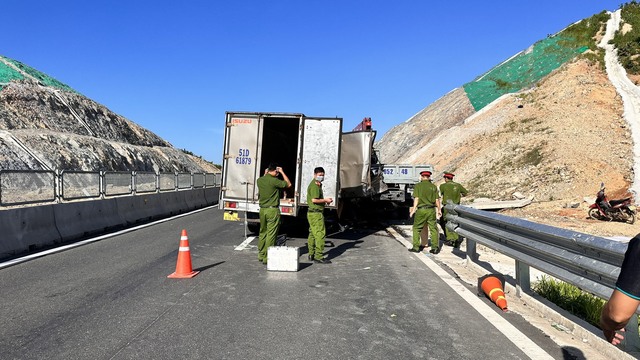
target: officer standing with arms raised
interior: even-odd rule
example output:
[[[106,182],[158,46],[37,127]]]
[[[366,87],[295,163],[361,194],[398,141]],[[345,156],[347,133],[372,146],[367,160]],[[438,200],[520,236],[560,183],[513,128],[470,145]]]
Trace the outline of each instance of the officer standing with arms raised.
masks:
[[[308,210],[307,217],[309,224],[308,251],[308,258],[316,263],[323,264],[328,264],[332,261],[323,258],[326,232],[323,213],[325,205],[333,202],[333,199],[323,197],[322,184],[325,172],[321,166],[314,169],[314,178],[310,183],[307,190],[307,198]]]
[[[271,163],[267,169],[264,175],[257,180],[257,184],[259,193],[259,200],[260,210],[259,214],[260,222],[260,226],[258,248],[258,259],[265,264],[267,263],[267,251],[269,247],[275,245],[280,223],[280,212],[279,208],[280,202],[280,189],[291,187],[291,182],[287,176],[277,164]],[[282,174],[284,181],[277,178],[278,174]]]
[[[435,254],[439,253],[439,235],[437,227],[437,218],[440,217],[440,202],[438,194],[438,189],[436,185],[432,183],[430,177],[432,173],[429,171],[420,171],[421,179],[420,183],[416,184],[413,191],[414,203],[410,210],[410,217],[415,214],[413,226],[413,247],[408,251],[415,252],[420,252],[420,234],[426,223],[430,232],[431,242],[431,248],[430,253]]]
[[[445,180],[445,183],[441,184],[439,188],[442,199],[442,204],[444,206],[450,203],[455,204],[460,204],[460,200],[462,196],[466,196],[469,192],[460,184],[453,181],[455,175],[450,172],[445,172],[443,176]],[[445,225],[446,224],[445,217],[447,213],[443,206],[441,221],[441,226],[445,234],[446,238],[445,244],[450,245],[457,249],[460,246],[461,240],[459,240],[459,235],[455,232],[447,229]]]

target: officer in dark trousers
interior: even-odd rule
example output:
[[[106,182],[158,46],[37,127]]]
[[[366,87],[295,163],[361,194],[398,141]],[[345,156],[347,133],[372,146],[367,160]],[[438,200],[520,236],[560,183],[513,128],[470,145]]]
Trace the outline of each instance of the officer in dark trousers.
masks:
[[[323,258],[326,232],[323,213],[325,205],[334,201],[330,198],[324,198],[322,187],[325,173],[323,167],[316,167],[314,170],[314,178],[310,183],[307,190],[307,198],[308,210],[307,217],[309,224],[308,251],[308,258],[316,263],[325,264],[331,263],[331,261]]]
[[[264,176],[260,177],[257,181],[260,210],[259,214],[260,222],[260,226],[258,246],[258,259],[265,264],[267,263],[267,251],[269,247],[275,245],[280,225],[280,212],[279,208],[280,202],[280,189],[291,187],[291,182],[287,176],[277,164],[271,163],[267,169]],[[281,180],[276,177],[281,174],[284,180]]]
[[[443,176],[445,180],[445,183],[441,184],[439,188],[442,198],[442,204],[444,206],[450,203],[455,204],[460,204],[460,200],[462,196],[466,196],[468,192],[462,185],[452,180],[455,175],[450,172],[445,172]],[[459,236],[456,232],[448,230],[445,226],[446,222],[445,218],[446,214],[446,209],[442,208],[442,216],[440,220],[441,226],[445,234],[446,238],[445,244],[457,248],[460,246],[461,240],[459,240]]]
[[[413,192],[414,201],[413,205],[410,209],[410,217],[415,214],[413,226],[413,247],[408,251],[415,252],[420,252],[420,234],[425,225],[429,228],[431,240],[431,248],[430,253],[435,254],[439,253],[439,235],[437,227],[437,218],[440,217],[440,202],[438,194],[438,189],[436,185],[432,183],[430,177],[432,173],[429,170],[420,172],[421,178],[421,182],[415,185]]]

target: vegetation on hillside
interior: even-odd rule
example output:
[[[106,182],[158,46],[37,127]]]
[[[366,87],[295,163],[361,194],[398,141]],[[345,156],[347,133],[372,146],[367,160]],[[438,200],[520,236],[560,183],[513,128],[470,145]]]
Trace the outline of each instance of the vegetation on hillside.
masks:
[[[605,11],[594,15],[589,18],[584,19],[567,27],[558,34],[564,39],[558,43],[564,47],[581,48],[590,50],[581,55],[594,63],[597,63],[604,68],[604,51],[597,46],[596,36],[605,30],[607,22],[611,16]]]
[[[636,75],[640,74],[640,4],[634,0],[622,7],[621,17],[622,21],[622,28],[617,31],[612,41],[618,51],[619,61],[628,73]],[[624,28],[624,23],[631,26]]]

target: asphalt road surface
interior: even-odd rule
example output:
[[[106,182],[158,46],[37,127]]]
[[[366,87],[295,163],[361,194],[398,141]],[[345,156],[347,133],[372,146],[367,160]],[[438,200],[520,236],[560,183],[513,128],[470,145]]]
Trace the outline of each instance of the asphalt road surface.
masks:
[[[0,275],[1,300],[0,305],[0,358],[5,359],[400,359],[529,359],[531,355],[509,340],[421,261],[383,230],[351,230],[328,239],[330,243],[326,250],[333,264],[313,264],[307,260],[305,238],[293,238],[287,245],[302,247],[301,268],[299,272],[270,272],[257,259],[257,239],[242,250],[235,250],[245,239],[242,223],[223,221],[220,210],[208,209],[193,214],[2,269]],[[202,271],[192,279],[168,279],[167,275],[175,271],[181,229],[188,231],[193,268]],[[561,359],[566,352],[514,314],[499,313],[519,328],[553,358]]]

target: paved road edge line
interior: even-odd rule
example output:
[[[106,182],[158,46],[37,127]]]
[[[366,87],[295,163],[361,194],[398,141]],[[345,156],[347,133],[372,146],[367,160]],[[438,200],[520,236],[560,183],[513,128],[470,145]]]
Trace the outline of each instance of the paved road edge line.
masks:
[[[533,341],[489,307],[470,291],[437,264],[429,257],[422,253],[414,253],[415,256],[432,270],[437,275],[464,300],[470,305],[481,315],[487,320],[526,355],[532,359],[555,359]],[[391,227],[385,229],[400,243],[407,248],[411,247],[411,243]]]

